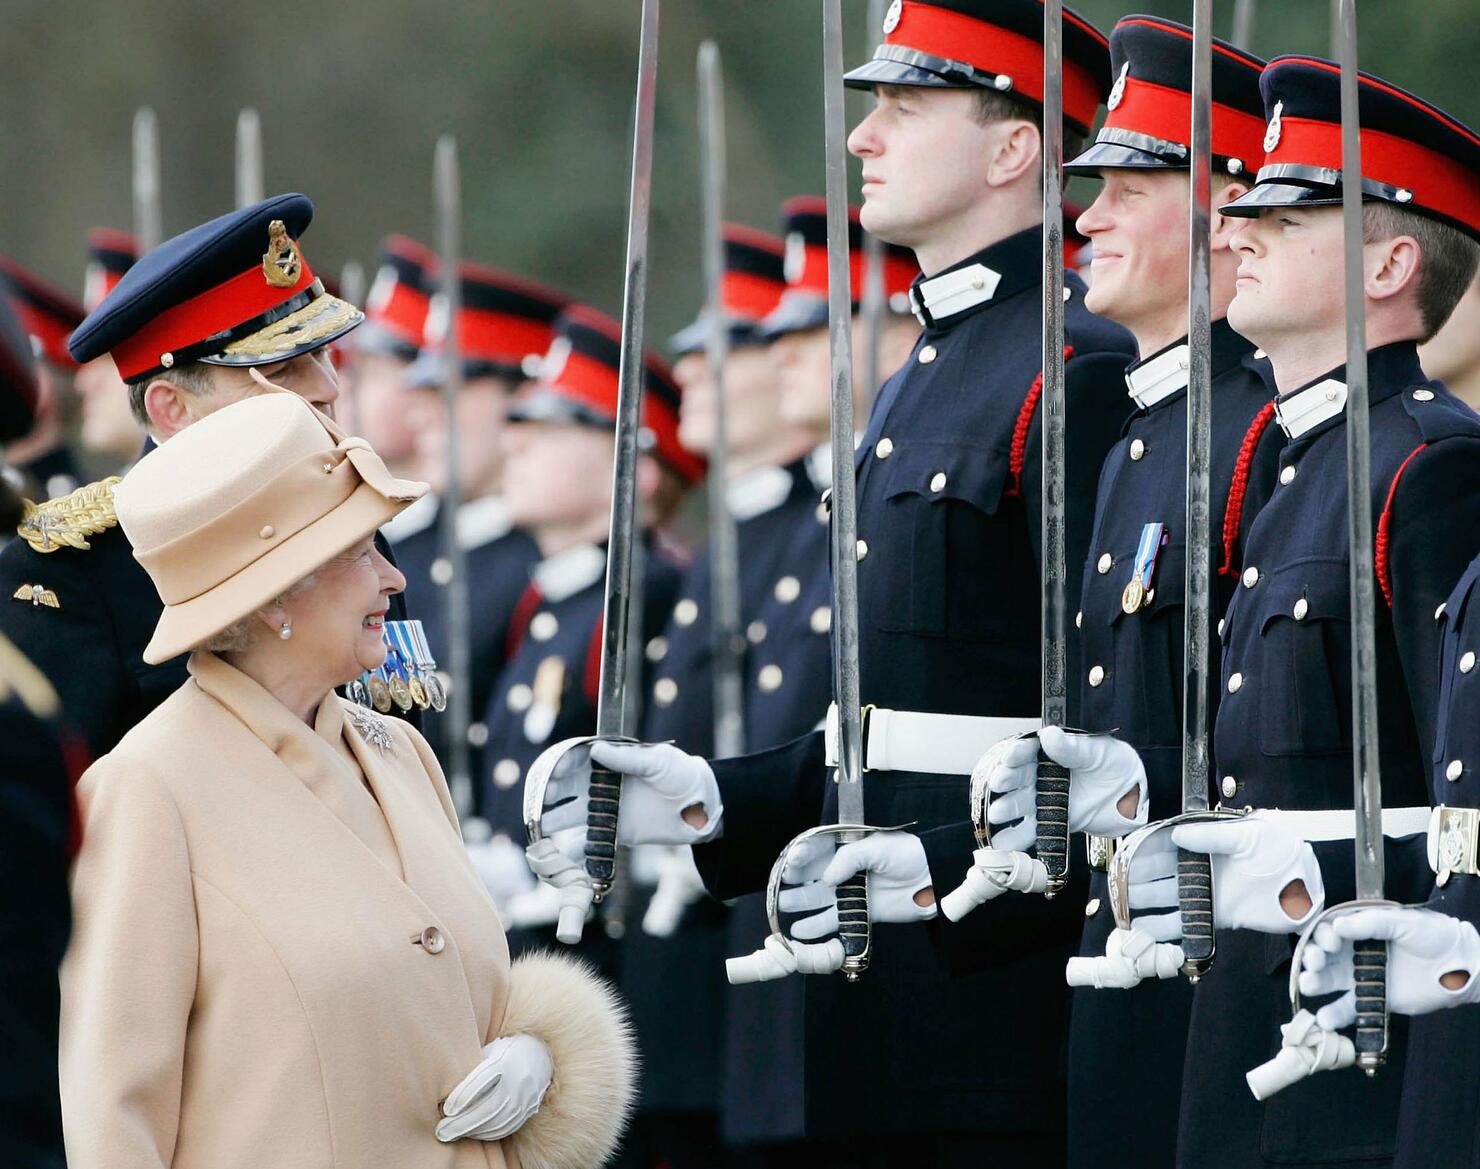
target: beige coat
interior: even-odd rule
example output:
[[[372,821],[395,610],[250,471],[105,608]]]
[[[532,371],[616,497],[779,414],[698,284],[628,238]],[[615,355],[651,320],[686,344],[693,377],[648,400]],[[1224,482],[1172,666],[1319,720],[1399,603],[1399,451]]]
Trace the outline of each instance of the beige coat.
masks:
[[[425,740],[399,720],[385,718],[393,742],[382,751],[345,718],[351,704],[330,695],[311,729],[249,678],[209,654],[191,659],[192,678],[83,776],[84,842],[74,874],[75,930],[63,971],[61,1082],[68,1159],[72,1169],[490,1169],[596,1165],[614,1141],[631,1092],[630,1038],[611,998],[571,963],[546,959],[516,991],[522,1017],[506,1018],[511,972],[502,926],[462,847],[445,782]],[[550,1045],[556,1074],[542,1112],[512,1142],[437,1142],[438,1104],[481,1059],[481,1045],[514,1030],[532,1031]],[[325,801],[334,769],[350,766],[340,735],[369,783],[393,842],[390,858],[376,853]],[[564,979],[565,1003],[542,990]]]

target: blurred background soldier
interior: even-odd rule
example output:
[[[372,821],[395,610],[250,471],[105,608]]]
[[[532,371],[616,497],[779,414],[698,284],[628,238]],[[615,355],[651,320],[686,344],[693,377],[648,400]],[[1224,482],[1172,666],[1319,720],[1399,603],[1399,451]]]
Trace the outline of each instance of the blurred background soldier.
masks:
[[[86,459],[100,471],[112,472],[138,458],[146,438],[145,430],[130,410],[128,392],[111,357],[104,354],[80,365],[73,377],[81,416],[79,439]],[[132,235],[109,228],[95,228],[87,234],[89,258],[83,290],[83,309],[91,314],[137,259],[137,245]]]
[[[1434,337],[1419,347],[1420,361],[1427,376],[1444,383],[1449,390],[1473,408],[1480,409],[1480,279],[1473,281],[1447,322]]]
[[[82,305],[35,273],[10,258],[0,256],[0,275],[9,304],[29,336],[35,353],[38,402],[35,422],[27,435],[7,446],[4,462],[24,478],[23,495],[34,500],[54,499],[78,488],[81,473],[68,442],[76,429],[77,399],[72,380],[78,366],[67,351],[67,338],[85,317]]]

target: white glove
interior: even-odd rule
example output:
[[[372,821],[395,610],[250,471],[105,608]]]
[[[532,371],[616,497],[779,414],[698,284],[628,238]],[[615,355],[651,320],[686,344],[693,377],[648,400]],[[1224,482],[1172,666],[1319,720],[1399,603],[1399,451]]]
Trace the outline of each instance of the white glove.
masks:
[[[657,857],[658,871],[656,885],[643,918],[642,927],[644,933],[656,937],[669,937],[675,932],[687,908],[705,897],[705,887],[695,865],[691,849],[679,846],[661,848],[661,854]]]
[[[1179,902],[1176,866],[1177,851],[1168,832],[1163,831],[1156,834],[1139,846],[1134,856],[1128,877],[1128,899],[1133,918],[1133,931],[1159,943],[1173,943],[1181,940],[1180,913],[1165,912],[1168,908],[1175,910]]]
[[[1473,976],[1480,970],[1480,936],[1472,924],[1432,910],[1399,907],[1362,909],[1320,922],[1303,952],[1303,969],[1298,980],[1301,994],[1315,997],[1344,991],[1343,996],[1316,1012],[1317,1023],[1326,1030],[1339,1030],[1355,1023],[1353,939],[1379,939],[1388,943],[1386,985],[1389,1010],[1406,1015],[1419,1015],[1480,1000],[1480,981]],[[1468,976],[1464,985],[1452,990],[1442,985],[1440,977],[1453,971]]]
[[[1281,1049],[1274,1058],[1246,1073],[1246,1080],[1255,1098],[1261,1101],[1319,1071],[1347,1068],[1355,1063],[1355,1048],[1351,1039],[1321,1028],[1312,1013],[1302,1009],[1290,1022],[1281,1026],[1283,1038]]]
[[[601,741],[591,745],[590,760],[624,776],[618,830],[620,844],[693,844],[710,840],[719,833],[723,810],[718,785],[707,762],[667,744],[624,744]],[[548,835],[567,829],[585,828],[589,798],[589,772],[581,765],[582,753],[568,752],[552,774],[546,790],[547,809],[541,817],[542,830]],[[701,804],[709,819],[704,828],[696,830],[683,820],[683,810]]]
[[[988,780],[992,796],[988,812],[995,848],[1024,852],[1037,842],[1035,795],[1038,747],[1051,759],[1070,770],[1069,831],[1102,836],[1122,836],[1147,822],[1148,792],[1145,768],[1135,749],[1110,735],[1069,732],[1049,725],[1035,735],[1013,740],[997,755]],[[1135,817],[1126,819],[1117,809],[1118,802],[1131,790],[1138,793]],[[981,768],[998,749],[994,747],[978,764]],[[996,825],[1013,825],[999,831]]]
[[[1155,941],[1151,935],[1134,927],[1128,930],[1115,928],[1107,939],[1106,954],[1098,957],[1071,957],[1066,968],[1066,981],[1069,986],[1120,989],[1133,988],[1146,978],[1167,979],[1177,975],[1185,957],[1180,946]]]
[[[1266,933],[1299,932],[1324,906],[1324,886],[1312,846],[1263,813],[1256,812],[1238,820],[1180,825],[1171,831],[1173,846],[1211,855],[1214,898],[1214,923],[1220,929],[1248,929]],[[1289,917],[1280,904],[1280,893],[1295,881],[1303,881],[1313,907],[1297,921]],[[1172,904],[1176,904],[1176,875],[1171,879]]]
[[[481,843],[467,843],[465,847],[475,870],[495,903],[502,909],[515,897],[534,889],[536,881],[522,849],[506,836],[501,834]]]
[[[938,913],[933,897],[926,907],[915,902],[915,895],[933,884],[921,839],[906,831],[881,831],[837,848],[834,838],[822,836],[811,838],[794,850],[782,879],[796,886],[782,890],[777,904],[782,912],[792,914],[820,910],[790,926],[790,936],[807,942],[837,933],[839,924],[836,900],[837,887],[859,872],[867,873],[870,922],[902,923],[930,920]]]
[[[949,921],[959,921],[979,906],[1007,891],[1041,893],[1047,887],[1047,872],[1043,863],[1025,852],[1004,850],[996,848],[986,848],[973,851],[974,863],[961,885],[940,900],[941,911]]]
[[[447,1143],[462,1139],[494,1141],[509,1137],[538,1112],[551,1082],[553,1071],[549,1052],[538,1038],[522,1033],[497,1039],[483,1048],[483,1059],[450,1094],[440,1107],[444,1118],[435,1129],[437,1140]]]

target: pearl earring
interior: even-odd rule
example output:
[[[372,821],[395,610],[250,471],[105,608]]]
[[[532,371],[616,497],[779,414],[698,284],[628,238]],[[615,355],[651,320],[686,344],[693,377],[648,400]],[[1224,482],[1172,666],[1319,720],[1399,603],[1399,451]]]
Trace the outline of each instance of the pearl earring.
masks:
[[[288,621],[284,621],[280,627],[279,636],[281,640],[286,641],[292,638],[292,630],[291,625]]]

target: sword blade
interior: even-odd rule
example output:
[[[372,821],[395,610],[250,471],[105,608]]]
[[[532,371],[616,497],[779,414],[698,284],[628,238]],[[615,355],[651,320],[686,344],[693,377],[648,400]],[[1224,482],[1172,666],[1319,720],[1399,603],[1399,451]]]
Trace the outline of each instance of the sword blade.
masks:
[[[236,207],[241,208],[250,206],[265,199],[263,158],[260,119],[257,111],[252,108],[243,108],[238,114],[235,145],[235,179]]]
[[[132,185],[134,234],[141,255],[157,247],[162,240],[160,157],[158,125],[155,113],[151,107],[142,107],[135,112],[132,131]]]
[[[1255,24],[1256,0],[1235,0],[1233,20],[1233,29],[1231,39],[1238,46],[1246,49],[1250,48]]]
[[[434,181],[439,232],[441,288],[447,323],[443,349],[443,373],[441,391],[446,431],[446,479],[439,520],[439,553],[450,566],[450,576],[442,594],[447,643],[447,666],[452,685],[448,696],[449,740],[449,788],[458,812],[465,815],[472,808],[472,780],[470,776],[467,731],[471,721],[468,596],[464,554],[456,537],[456,522],[463,498],[457,470],[460,464],[456,404],[462,391],[463,375],[459,329],[461,289],[459,276],[462,216],[460,169],[456,140],[449,134],[438,139],[435,152]]]
[[[744,752],[742,676],[744,645],[741,633],[737,531],[726,493],[728,477],[728,425],[724,370],[729,351],[729,334],[723,299],[724,259],[723,221],[727,170],[723,78],[719,50],[713,41],[707,40],[700,47],[697,60],[703,208],[703,251],[708,329],[704,352],[715,395],[715,430],[709,457],[707,499],[710,543],[711,593],[710,597],[713,668],[715,752],[718,757],[732,757]]]

